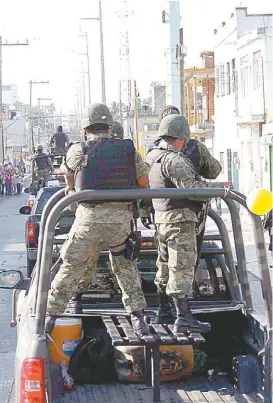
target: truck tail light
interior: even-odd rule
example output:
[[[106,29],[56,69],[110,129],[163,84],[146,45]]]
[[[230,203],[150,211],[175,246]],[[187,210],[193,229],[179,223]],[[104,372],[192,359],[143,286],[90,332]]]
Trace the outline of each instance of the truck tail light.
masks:
[[[29,358],[31,359],[26,359],[23,363],[21,372],[20,393],[20,403],[46,403],[45,377],[45,359]]]
[[[35,223],[30,222],[28,223],[27,224],[27,239],[29,243],[36,243],[37,239],[36,238],[36,234]]]
[[[144,248],[151,248],[155,247],[155,242],[153,241],[148,241],[142,240],[140,244],[141,247]]]

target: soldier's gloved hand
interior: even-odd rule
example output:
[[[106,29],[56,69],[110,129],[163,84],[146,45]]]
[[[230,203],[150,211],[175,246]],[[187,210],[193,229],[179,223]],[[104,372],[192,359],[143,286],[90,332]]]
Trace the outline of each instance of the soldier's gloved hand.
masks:
[[[147,200],[149,199],[142,199],[138,201],[139,208],[146,209],[152,209],[152,201],[151,199]]]
[[[151,229],[150,225],[152,224],[151,217],[149,216],[147,217],[142,217],[140,218],[142,223],[147,229]]]
[[[66,196],[75,192],[75,189],[71,189],[68,185],[66,185],[65,190],[65,194]]]
[[[152,200],[151,200],[142,199],[137,201],[138,207],[138,209],[139,217],[144,218],[150,219],[151,211],[152,213]]]

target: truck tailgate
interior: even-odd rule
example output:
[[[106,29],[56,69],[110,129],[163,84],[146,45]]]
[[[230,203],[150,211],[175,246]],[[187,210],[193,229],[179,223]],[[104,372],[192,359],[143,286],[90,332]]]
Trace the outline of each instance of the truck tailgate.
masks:
[[[236,392],[229,381],[224,377],[217,377],[214,381],[210,382],[192,377],[186,382],[161,384],[161,403],[232,403],[263,403],[263,397],[260,395],[243,395]],[[153,403],[153,393],[152,388],[143,384],[133,384],[114,383],[108,384],[78,386],[73,392],[67,392],[65,396],[59,403],[71,403],[75,402],[87,403],[91,402],[102,403]]]

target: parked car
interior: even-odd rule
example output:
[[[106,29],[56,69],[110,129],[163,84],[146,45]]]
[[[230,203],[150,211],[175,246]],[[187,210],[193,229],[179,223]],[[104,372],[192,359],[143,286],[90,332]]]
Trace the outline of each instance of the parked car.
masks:
[[[61,186],[55,186],[51,187],[44,187],[38,192],[37,197],[33,199],[32,207],[30,206],[24,206],[19,210],[20,214],[25,214],[29,216],[26,222],[25,231],[25,240],[27,252],[27,276],[30,277],[36,262],[37,258],[37,254],[39,231],[39,227],[43,210],[47,202],[53,194],[62,188]],[[71,216],[63,218],[60,222],[56,229],[56,236],[59,241],[55,241],[60,244],[55,246],[55,248],[53,256],[53,260],[56,261],[59,255],[59,246],[65,241],[66,235],[69,231],[74,220],[74,214],[71,213]]]

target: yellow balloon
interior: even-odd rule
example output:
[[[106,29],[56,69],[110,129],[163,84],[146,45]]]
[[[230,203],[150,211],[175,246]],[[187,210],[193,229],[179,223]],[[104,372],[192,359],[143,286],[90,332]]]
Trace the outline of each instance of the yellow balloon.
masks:
[[[273,207],[273,196],[271,192],[269,190],[265,189],[261,189],[257,188],[258,189],[253,189],[248,195],[246,201],[247,206],[250,211],[254,214],[259,215],[264,215],[271,211]]]

